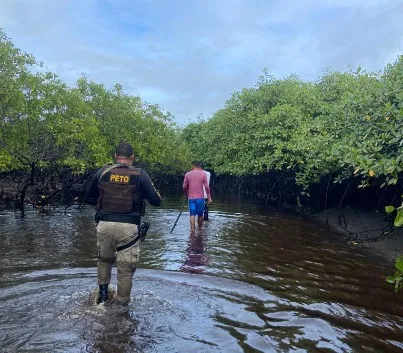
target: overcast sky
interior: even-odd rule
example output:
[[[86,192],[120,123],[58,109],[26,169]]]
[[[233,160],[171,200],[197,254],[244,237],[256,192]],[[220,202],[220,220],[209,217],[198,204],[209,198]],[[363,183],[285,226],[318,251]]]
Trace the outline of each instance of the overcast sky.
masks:
[[[126,92],[139,95],[145,100],[159,105],[173,114],[180,125],[194,119],[200,112],[207,118],[223,106],[233,91],[254,85],[265,67],[278,79],[294,72],[304,79],[318,79],[326,68],[345,70],[351,65],[373,70],[380,69],[403,53],[403,0],[168,0],[0,0],[0,26],[18,47],[32,54],[72,86],[81,73],[87,73],[91,79],[111,87],[116,81],[122,84]]]

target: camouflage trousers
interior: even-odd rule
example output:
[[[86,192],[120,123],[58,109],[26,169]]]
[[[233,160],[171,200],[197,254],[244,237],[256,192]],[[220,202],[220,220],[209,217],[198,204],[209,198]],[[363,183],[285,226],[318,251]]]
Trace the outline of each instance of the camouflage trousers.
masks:
[[[138,226],[134,224],[126,223],[99,221],[97,228],[98,284],[109,284],[111,279],[112,266],[116,261],[117,271],[117,300],[122,303],[128,303],[130,300],[130,295],[132,287],[132,278],[139,260],[139,252],[140,254],[139,244],[117,252],[115,247],[124,245],[135,238],[138,233]]]

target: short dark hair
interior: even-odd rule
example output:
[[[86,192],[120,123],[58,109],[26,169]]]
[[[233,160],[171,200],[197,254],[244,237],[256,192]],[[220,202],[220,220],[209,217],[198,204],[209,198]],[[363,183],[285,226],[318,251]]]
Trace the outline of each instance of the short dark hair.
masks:
[[[197,161],[193,161],[192,164],[192,166],[200,168],[201,167],[201,163]]]
[[[125,143],[121,143],[117,145],[115,153],[116,153],[116,156],[126,157],[130,157],[134,154],[133,147],[129,144]]]

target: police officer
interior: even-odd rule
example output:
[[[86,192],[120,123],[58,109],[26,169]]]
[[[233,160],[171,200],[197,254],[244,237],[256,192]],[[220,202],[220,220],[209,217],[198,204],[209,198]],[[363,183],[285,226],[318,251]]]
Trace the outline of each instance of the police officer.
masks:
[[[144,213],[145,205],[144,198],[153,206],[160,206],[161,198],[145,170],[133,167],[133,149],[130,144],[122,143],[116,147],[115,158],[117,164],[105,166],[97,171],[85,196],[85,202],[97,207],[96,219],[98,223],[97,228],[98,268],[98,275],[99,295],[97,303],[102,303],[108,300],[108,284],[110,283],[112,266],[115,261],[117,266],[117,301],[123,304],[129,303],[132,284],[132,277],[135,271],[139,258],[139,242],[138,233],[141,217]]]

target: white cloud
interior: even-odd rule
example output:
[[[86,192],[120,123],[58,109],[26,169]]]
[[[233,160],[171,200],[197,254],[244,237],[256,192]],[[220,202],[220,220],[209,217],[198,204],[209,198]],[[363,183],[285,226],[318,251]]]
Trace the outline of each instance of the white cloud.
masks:
[[[74,83],[80,73],[87,73],[93,79],[110,87],[116,82],[122,83],[126,91],[143,96],[148,101],[159,104],[174,114],[179,122],[195,119],[200,111],[207,117],[221,107],[234,91],[253,84],[266,66],[274,76],[285,76],[293,72],[306,79],[316,79],[327,66],[344,70],[350,65],[379,70],[403,52],[403,2],[394,0],[292,0],[288,1],[248,0],[167,1],[139,0],[135,2],[127,0],[24,0],[1,0],[0,5],[0,24],[16,45],[33,54],[70,84]]]

